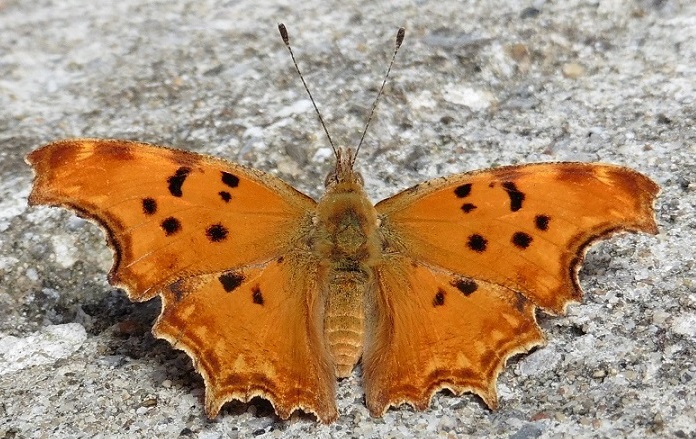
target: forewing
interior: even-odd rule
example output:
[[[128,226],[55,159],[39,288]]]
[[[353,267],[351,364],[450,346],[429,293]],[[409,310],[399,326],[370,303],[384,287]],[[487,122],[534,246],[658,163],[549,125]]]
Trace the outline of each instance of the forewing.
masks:
[[[589,243],[618,231],[639,231],[657,233],[652,205],[660,188],[648,178],[630,169],[610,165],[573,163],[548,163],[506,167],[428,181],[381,202],[376,206],[382,222],[383,239],[387,244],[386,252],[397,252],[466,277],[489,282],[521,293],[536,305],[555,313],[563,312],[569,302],[578,300],[583,296],[575,275]]]
[[[116,258],[109,277],[111,283],[127,288],[130,299],[139,301],[151,299],[160,289],[176,280],[199,274],[219,272],[274,258],[295,240],[303,227],[310,221],[315,202],[273,176],[207,156],[139,143],[117,140],[75,139],[50,144],[29,154],[27,160],[35,168],[36,176],[29,204],[48,204],[70,208],[104,226]]]

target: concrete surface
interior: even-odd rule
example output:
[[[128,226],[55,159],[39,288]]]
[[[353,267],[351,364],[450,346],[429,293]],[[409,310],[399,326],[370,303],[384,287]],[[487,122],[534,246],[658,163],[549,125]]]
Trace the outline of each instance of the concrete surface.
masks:
[[[0,438],[99,437],[189,437],[193,438],[278,437],[505,437],[509,438],[622,437],[696,437],[696,292],[693,273],[696,190],[696,3],[684,0],[500,1],[236,1],[232,2],[124,0],[120,2],[0,0]],[[562,318],[540,317],[550,345],[511,361],[499,378],[500,410],[491,413],[476,397],[439,394],[425,413],[405,407],[389,411],[383,419],[371,419],[363,403],[359,371],[339,385],[337,399],[342,415],[337,423],[325,427],[302,415],[281,423],[266,403],[229,404],[218,419],[209,422],[203,414],[203,384],[186,356],[148,334],[160,303],[131,304],[105,281],[112,259],[99,229],[59,209],[26,207],[32,175],[22,156],[42,144],[60,138],[81,136],[138,139],[217,155],[274,173],[316,198],[332,161],[327,145],[275,27],[278,21],[286,22],[300,63],[336,141],[355,145],[391,54],[396,28],[406,26],[406,39],[358,163],[375,202],[426,178],[502,164],[557,160],[603,161],[627,165],[650,175],[664,188],[656,206],[660,236],[626,235],[598,244],[588,255],[581,277],[587,298]]]

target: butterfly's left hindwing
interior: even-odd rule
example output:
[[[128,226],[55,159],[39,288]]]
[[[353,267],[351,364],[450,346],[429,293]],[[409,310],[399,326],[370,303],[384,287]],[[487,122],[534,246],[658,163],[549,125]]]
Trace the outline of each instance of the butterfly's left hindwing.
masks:
[[[194,360],[206,383],[206,410],[210,417],[216,416],[223,404],[232,399],[248,401],[256,395],[269,400],[280,417],[286,420],[296,408],[313,413],[324,422],[331,422],[337,418],[334,392],[335,382],[334,368],[323,341],[321,310],[316,279],[318,263],[304,259],[303,255],[290,252],[286,256],[262,265],[210,275],[203,275],[185,279],[169,286],[163,293],[163,310],[153,329],[155,335],[186,351]]]

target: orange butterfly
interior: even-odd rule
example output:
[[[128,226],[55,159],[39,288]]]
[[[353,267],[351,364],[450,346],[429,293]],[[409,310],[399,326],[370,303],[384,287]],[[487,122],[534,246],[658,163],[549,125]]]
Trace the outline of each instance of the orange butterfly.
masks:
[[[534,315],[537,308],[560,315],[569,303],[582,299],[576,274],[588,245],[617,231],[657,232],[652,205],[659,189],[652,180],[630,169],[605,164],[541,163],[470,172],[427,181],[373,205],[365,194],[361,176],[354,168],[356,152],[338,148],[335,168],[326,179],[326,194],[317,202],[272,175],[207,156],[124,140],[74,139],[52,143],[27,155],[37,175],[28,203],[67,207],[103,225],[116,257],[108,281],[126,290],[131,301],[145,301],[161,295],[163,309],[152,332],[187,353],[206,382],[206,413],[214,418],[225,402],[260,396],[270,401],[283,420],[298,409],[315,414],[322,422],[333,422],[338,416],[335,400],[335,379],[348,376],[361,360],[367,405],[374,417],[403,402],[424,410],[435,392],[446,388],[457,394],[474,391],[491,408],[497,407],[496,379],[507,359],[545,342]]]

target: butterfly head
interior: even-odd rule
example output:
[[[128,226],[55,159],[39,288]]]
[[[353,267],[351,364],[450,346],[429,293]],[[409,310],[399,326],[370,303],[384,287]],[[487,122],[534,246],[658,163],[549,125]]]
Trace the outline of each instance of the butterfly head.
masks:
[[[341,186],[345,186],[349,187],[354,185],[363,186],[364,182],[362,175],[358,172],[354,170],[355,153],[349,148],[338,148],[336,151],[336,164],[334,168],[327,176],[325,180],[325,187],[329,189]]]

